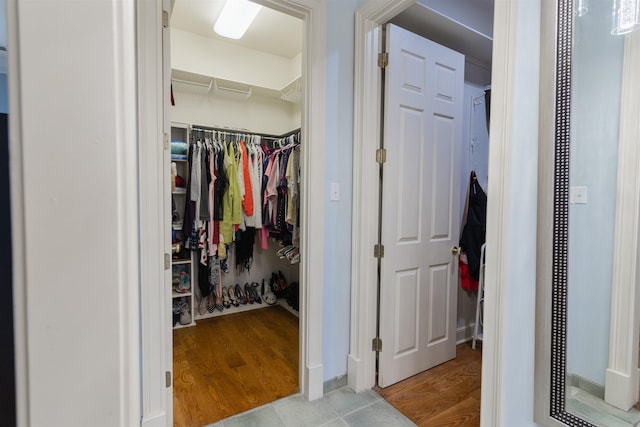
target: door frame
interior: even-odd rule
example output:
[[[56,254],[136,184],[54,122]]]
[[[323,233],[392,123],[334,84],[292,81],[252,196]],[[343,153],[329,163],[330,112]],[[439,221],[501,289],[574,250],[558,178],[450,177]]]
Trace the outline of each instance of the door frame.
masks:
[[[161,142],[168,130],[163,122],[164,107],[168,108],[167,96],[163,96],[162,4],[163,0],[136,2],[137,14],[137,40],[139,143],[140,216],[141,328],[142,424],[146,426],[164,426],[172,404],[165,391],[165,372],[172,362],[163,356],[166,343],[164,336],[169,314],[165,308],[167,295],[160,283],[164,283],[164,254],[168,252],[165,236],[168,225],[164,216],[163,151]],[[304,141],[301,160],[302,172],[301,214],[304,219],[301,229],[300,295],[300,368],[299,379],[300,391],[309,401],[323,396],[322,334],[323,256],[324,210],[312,208],[311,200],[323,200],[325,109],[326,31],[326,0],[257,0],[261,4],[302,19],[304,23],[302,66],[304,95],[302,107],[302,137]]]
[[[375,161],[375,153],[380,141],[380,116],[381,83],[377,61],[380,50],[381,25],[415,3],[415,0],[368,0],[356,11],[355,18],[353,204],[350,351],[348,358],[348,385],[357,392],[375,387],[376,354],[371,349],[371,340],[376,336],[377,296],[377,261],[373,254],[373,247],[377,240],[379,183],[377,179],[378,165]],[[517,2],[500,2],[495,2],[494,19],[494,43],[492,65],[492,96],[496,101],[491,126],[489,167],[491,172],[487,190],[491,195],[488,205],[487,243],[491,250],[491,261],[487,265],[486,308],[490,315],[485,316],[484,331],[481,414],[483,426],[500,426],[503,419],[502,403],[504,399],[502,388],[505,367],[503,361],[506,346],[502,339],[503,323],[507,313],[504,282],[509,258],[506,242],[513,232],[509,228],[509,218],[511,214],[512,133],[514,104],[518,104],[513,87],[518,70],[516,66],[518,44],[509,42],[517,39],[525,31]]]

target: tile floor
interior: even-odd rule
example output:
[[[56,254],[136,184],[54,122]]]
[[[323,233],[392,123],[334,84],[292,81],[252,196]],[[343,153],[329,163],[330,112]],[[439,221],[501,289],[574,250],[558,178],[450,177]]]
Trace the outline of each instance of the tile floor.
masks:
[[[374,392],[369,390],[356,394],[347,386],[328,393],[323,398],[310,402],[300,395],[294,395],[216,423],[210,424],[205,427],[313,427],[401,427],[416,425]]]

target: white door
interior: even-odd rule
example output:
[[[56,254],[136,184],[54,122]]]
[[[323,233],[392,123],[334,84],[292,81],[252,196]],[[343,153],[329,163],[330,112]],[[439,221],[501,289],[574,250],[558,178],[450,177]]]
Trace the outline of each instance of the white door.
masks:
[[[164,358],[165,382],[164,405],[165,413],[164,426],[169,427],[174,427],[173,412],[173,331],[172,306],[173,302],[172,295],[172,268],[165,265],[164,280],[163,288],[165,292],[165,297],[163,308],[167,317],[164,322]],[[163,26],[162,33],[162,57],[163,101],[164,105],[163,114],[163,133],[170,138],[171,132],[170,116],[171,110],[171,76],[170,25]],[[164,254],[172,254],[171,248],[172,244],[171,227],[172,222],[171,197],[171,151],[165,146],[163,151],[164,157],[163,161],[164,171],[163,175],[164,185],[164,211],[165,215],[164,228]],[[172,9],[170,0],[162,0],[163,11],[167,11],[170,15]],[[161,426],[160,421],[157,426]],[[147,427],[156,427],[150,425]]]
[[[455,357],[458,273],[456,256],[452,255],[451,247],[458,244],[460,221],[460,152],[462,132],[462,109],[465,56],[393,25],[387,27],[387,49],[389,57],[385,80],[384,145],[387,151],[383,172],[381,234],[385,252],[381,261],[380,334],[382,349],[379,355],[378,383],[383,388]]]

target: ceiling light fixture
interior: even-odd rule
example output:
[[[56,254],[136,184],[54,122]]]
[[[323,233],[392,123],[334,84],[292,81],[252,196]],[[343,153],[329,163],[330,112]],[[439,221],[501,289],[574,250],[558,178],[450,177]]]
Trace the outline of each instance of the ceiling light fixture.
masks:
[[[247,0],[227,0],[214,26],[214,31],[221,36],[233,39],[240,39],[244,34],[255,18],[262,6]]]
[[[634,31],[640,27],[640,2],[637,0],[614,0],[613,16],[613,25],[612,34],[617,35],[625,34]]]

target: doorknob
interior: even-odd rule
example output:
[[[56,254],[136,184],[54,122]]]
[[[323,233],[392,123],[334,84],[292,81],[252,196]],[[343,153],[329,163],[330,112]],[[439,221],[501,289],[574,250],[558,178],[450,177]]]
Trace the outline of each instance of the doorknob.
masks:
[[[456,246],[453,246],[451,249],[452,256],[453,255],[460,255],[462,251],[460,247]]]

